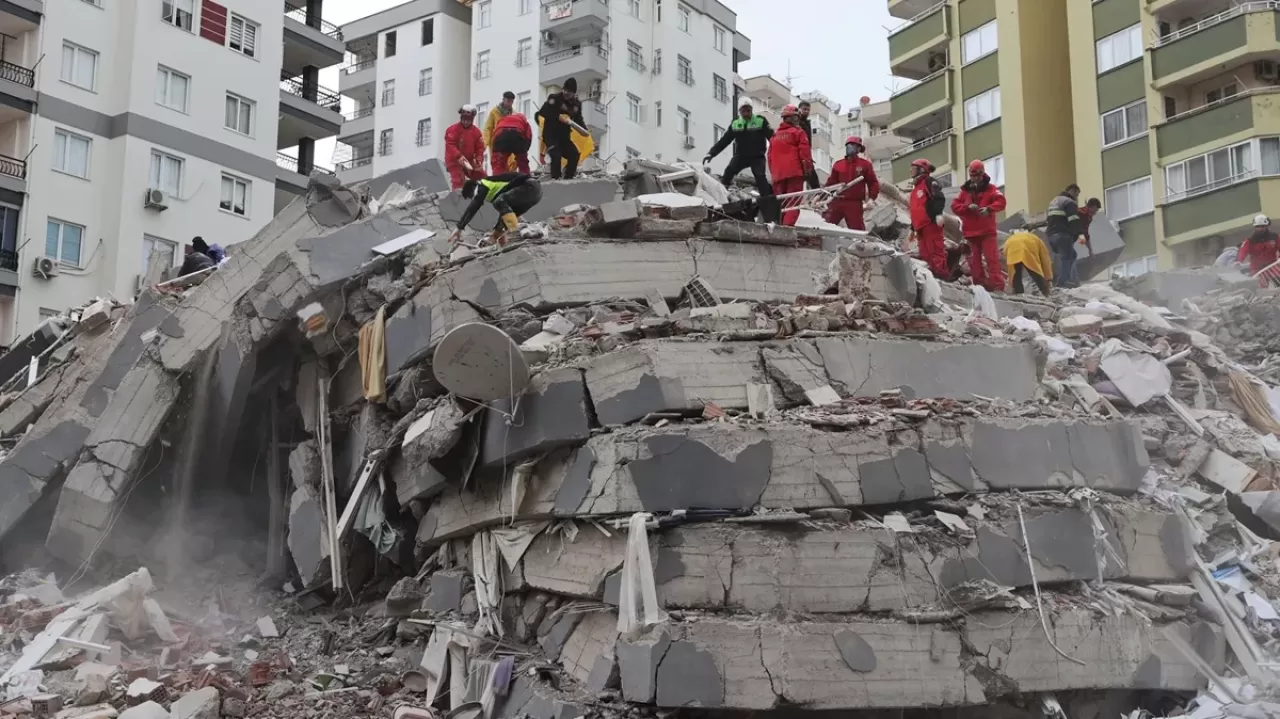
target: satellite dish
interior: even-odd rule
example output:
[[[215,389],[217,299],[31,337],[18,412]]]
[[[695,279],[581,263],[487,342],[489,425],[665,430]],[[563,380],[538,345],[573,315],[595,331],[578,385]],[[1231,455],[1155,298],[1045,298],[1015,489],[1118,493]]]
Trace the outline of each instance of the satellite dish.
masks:
[[[476,322],[460,325],[446,334],[435,350],[432,366],[437,381],[449,391],[463,397],[482,402],[513,398],[523,393],[529,381],[528,365],[516,343],[503,330],[488,324]]]

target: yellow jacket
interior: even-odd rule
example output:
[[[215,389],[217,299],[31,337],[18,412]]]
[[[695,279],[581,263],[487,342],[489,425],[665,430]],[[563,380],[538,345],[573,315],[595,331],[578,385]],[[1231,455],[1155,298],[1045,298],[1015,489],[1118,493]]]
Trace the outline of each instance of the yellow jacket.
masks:
[[[486,147],[491,147],[491,141],[499,120],[507,115],[511,114],[515,110],[506,111],[502,104],[498,104],[492,108],[487,116],[483,130],[483,139]]]
[[[1003,247],[1008,267],[1011,271],[1015,265],[1020,264],[1042,276],[1047,280],[1051,280],[1053,276],[1052,262],[1049,251],[1045,243],[1037,236],[1029,232],[1021,231],[1013,234],[1007,239]]]

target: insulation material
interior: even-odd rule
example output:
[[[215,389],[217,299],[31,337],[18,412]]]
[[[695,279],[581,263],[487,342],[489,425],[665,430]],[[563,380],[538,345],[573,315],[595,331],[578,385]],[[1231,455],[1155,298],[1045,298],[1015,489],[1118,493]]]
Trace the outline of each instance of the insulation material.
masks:
[[[494,634],[502,637],[503,625],[497,611],[501,600],[500,569],[498,562],[498,542],[490,530],[474,534],[472,542],[472,559],[476,598],[480,617],[476,625],[476,631],[483,635]]]
[[[635,513],[629,518],[627,546],[622,575],[617,630],[625,636],[664,621],[668,617],[658,604],[653,567],[650,557],[646,523],[651,517],[645,513]],[[643,621],[638,614],[638,610],[643,610]],[[642,605],[638,608],[637,601]]]

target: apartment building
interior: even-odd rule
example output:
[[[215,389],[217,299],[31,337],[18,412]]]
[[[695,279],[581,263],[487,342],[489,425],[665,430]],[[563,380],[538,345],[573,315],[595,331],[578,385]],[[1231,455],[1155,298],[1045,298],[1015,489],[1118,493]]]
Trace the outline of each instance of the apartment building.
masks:
[[[834,136],[836,146],[833,151],[837,153],[843,153],[841,143],[850,136],[861,137],[865,144],[867,157],[873,162],[877,175],[881,182],[894,183],[893,164],[893,155],[912,143],[889,129],[893,118],[889,101],[871,102],[871,98],[863,96],[858,107],[849,108],[838,119]]]
[[[315,80],[319,67],[340,62],[342,50],[333,27],[326,32],[316,0],[306,8],[241,0],[137,0],[6,0],[0,3],[0,292],[0,346],[29,331],[45,317],[103,294],[131,298],[152,251],[168,252],[176,265],[182,257],[180,247],[197,234],[225,246],[249,238],[274,216],[278,191],[288,194],[303,190],[313,140],[335,133],[342,118],[334,109],[335,94],[325,108]],[[277,160],[282,149],[295,164],[285,169]]]
[[[415,0],[343,26],[350,55],[339,88],[354,104],[338,144],[339,177],[357,181],[443,154],[443,131],[457,120],[457,108],[468,101],[478,107],[480,123],[506,90],[517,94],[517,108],[530,116],[570,77],[574,77],[584,101],[583,115],[598,150],[582,164],[617,171],[629,157],[698,162],[732,120],[734,99],[742,89],[735,70],[750,54],[750,41],[736,31],[736,15],[717,0],[467,0]],[[395,54],[388,63],[386,36],[395,33]],[[425,28],[430,18],[436,26],[428,43]],[[386,102],[388,89],[399,92],[390,106]]]

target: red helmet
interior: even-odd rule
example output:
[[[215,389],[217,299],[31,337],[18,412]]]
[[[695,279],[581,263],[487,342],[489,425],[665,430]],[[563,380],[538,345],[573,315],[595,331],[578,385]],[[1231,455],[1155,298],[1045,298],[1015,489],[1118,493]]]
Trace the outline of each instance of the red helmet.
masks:
[[[865,147],[862,138],[857,136],[851,136],[846,139],[846,145],[851,144],[855,144],[861,147]]]
[[[934,168],[932,164],[926,159],[921,158],[914,160],[911,164],[912,167],[918,167],[927,172],[931,172]]]
[[[785,118],[789,116],[794,116],[799,114],[797,107],[789,104],[783,107],[781,111],[781,117]]]
[[[968,169],[970,173],[981,173],[985,172],[985,167],[982,161],[975,159],[969,164]]]

